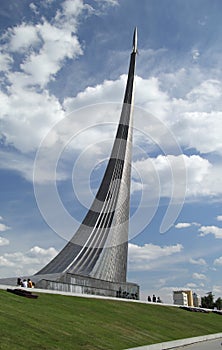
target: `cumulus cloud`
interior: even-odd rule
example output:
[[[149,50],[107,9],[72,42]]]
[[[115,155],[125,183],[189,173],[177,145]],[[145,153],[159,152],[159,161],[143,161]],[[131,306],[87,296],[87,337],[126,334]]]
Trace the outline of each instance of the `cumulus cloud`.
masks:
[[[197,226],[197,227],[201,226],[200,224],[195,222],[189,223],[184,223],[180,222],[182,223],[177,223],[175,226],[175,228],[179,229],[184,228],[190,227],[193,226]]]
[[[222,293],[222,285],[213,285],[213,288],[212,288],[214,292],[216,295],[215,299],[219,297],[221,297]]]
[[[192,258],[188,261],[192,264],[197,265],[202,265],[203,266],[207,264],[205,260],[203,258],[195,259]]]
[[[14,272],[11,272],[12,277],[15,273],[23,275],[30,273],[29,271],[36,272],[43,266],[49,262],[58,253],[55,248],[51,247],[47,249],[42,248],[37,246],[35,246],[28,251],[24,253],[20,252],[10,253],[6,253],[0,256],[0,267],[12,267]],[[9,272],[13,270],[8,270]]]
[[[20,151],[24,153],[34,151],[39,145],[42,139],[50,129],[53,124],[64,117],[64,113],[58,100],[47,92],[40,93],[26,89],[22,89],[18,87],[14,93],[10,96],[1,96],[5,101],[2,110],[2,118],[3,132],[7,143],[12,144]],[[25,133],[26,137],[23,137]]]
[[[205,81],[199,86],[195,87],[183,98],[170,98],[169,94],[161,89],[161,80],[156,77],[146,79],[136,76],[135,111],[135,127],[147,134],[149,141],[153,141],[159,146],[166,145],[166,141],[170,143],[169,136],[167,140],[164,133],[163,124],[157,123],[157,120],[164,122],[165,130],[168,126],[172,132],[171,137],[175,136],[178,143],[184,147],[189,148],[196,148],[197,151],[203,153],[216,152],[221,153],[220,129],[222,113],[221,112],[221,106],[222,90],[220,82],[213,80]],[[95,103],[104,103],[110,101],[120,101],[125,84],[126,76],[122,75],[118,81],[106,81],[102,84],[87,89],[79,94],[74,98],[67,98],[64,102],[64,106],[67,111],[71,111],[77,108]],[[143,108],[146,112],[141,110],[137,111],[137,108]],[[219,168],[215,169],[218,175]],[[204,175],[200,173],[200,176]]]
[[[24,86],[34,86],[37,84],[44,88],[48,83],[62,67],[65,59],[72,59],[82,54],[82,50],[76,34],[77,28],[77,18],[85,8],[85,6],[82,1],[76,1],[71,3],[67,0],[62,5],[64,11],[58,11],[55,17],[50,24],[44,17],[37,25],[24,23],[9,29],[8,30],[3,37],[6,42],[4,46],[5,50],[12,53],[19,52],[21,55],[20,71],[11,73],[8,77],[10,83],[13,83],[14,79],[12,78],[20,79]]]
[[[100,0],[98,1],[104,2],[108,5],[115,6],[119,4],[119,0],[108,0],[102,1],[104,0]]]
[[[40,13],[39,12],[36,5],[34,3],[30,3],[29,6],[29,7],[36,15]]]
[[[175,226],[175,228],[179,228],[178,229],[182,228],[186,228],[191,226],[191,223],[177,223]]]
[[[3,71],[8,71],[13,62],[13,58],[7,53],[0,52],[0,71],[5,72]]]
[[[0,256],[0,267],[14,267],[14,263],[9,260],[5,257],[4,256]]]
[[[218,215],[220,216],[217,216],[217,220],[220,221],[222,221],[222,215]]]
[[[220,193],[220,186],[217,178],[213,176],[212,165],[208,160],[203,158],[198,155],[193,155],[189,156],[183,155],[176,156],[168,155],[166,156],[160,155],[155,158],[142,159],[134,162],[134,166],[137,170],[137,173],[134,173],[134,178],[139,181],[141,177],[143,184],[143,190],[149,190],[152,196],[153,191],[158,189],[163,197],[170,197],[172,193],[172,187],[176,186],[176,190],[174,194],[178,199],[185,191],[187,199],[194,197],[202,196],[215,195]],[[178,228],[182,225],[179,224]]]
[[[214,260],[214,265],[216,265],[221,266],[222,264],[222,256]]]
[[[0,62],[1,69],[7,71],[7,84],[0,94],[1,106],[2,137],[6,145],[11,145],[21,152],[26,153],[35,152],[44,136],[45,136],[55,123],[64,118],[64,109],[58,98],[51,94],[47,85],[55,76],[63,66],[66,59],[74,59],[83,52],[77,36],[78,24],[79,17],[84,13],[89,14],[94,10],[81,0],[73,1],[67,0],[61,3],[61,9],[57,11],[55,17],[49,22],[45,18],[41,18],[37,24],[28,23],[24,22],[7,30],[2,38],[4,43],[3,50],[0,55]],[[15,163],[19,163],[21,159],[21,155],[13,153],[11,157],[8,150],[5,154],[4,159],[9,156],[8,163],[4,162],[5,168],[16,169],[15,164],[10,164],[10,159],[14,156]],[[15,57],[20,60],[19,69],[10,68],[13,62],[14,53],[18,53],[21,55]],[[49,144],[48,147],[52,147],[57,140],[57,135],[54,135]],[[26,178],[30,178],[30,172],[28,169],[29,174],[23,171],[24,165],[21,171]],[[36,5],[32,2],[30,6],[32,10],[36,12]],[[30,158],[26,157],[25,164],[30,163]],[[16,170],[20,171],[20,166]]]
[[[166,119],[171,108],[171,102],[167,93],[167,92],[162,91],[160,84],[160,80],[156,77],[152,77],[148,79],[140,78],[142,77],[137,77],[135,83],[136,87],[135,100],[135,105],[143,108],[153,114],[157,118],[162,120]]]
[[[0,223],[0,232],[3,232],[9,229],[10,229],[10,227],[2,223]]]
[[[3,237],[0,237],[0,246],[8,245],[10,242],[9,240]]]
[[[196,284],[191,282],[192,283],[187,283],[186,286],[187,287],[190,289],[197,288],[197,285]]]
[[[30,47],[34,48],[39,44],[41,43],[41,39],[38,33],[37,27],[33,25],[32,25],[24,22],[19,25],[9,29],[7,33],[4,37],[9,39],[8,40],[8,50],[11,52],[24,52]]]
[[[0,169],[7,169],[11,171],[17,172],[21,175],[28,181],[31,182],[33,181],[33,158],[28,155],[16,152],[9,152],[5,151],[5,152],[0,150],[0,154],[1,160]],[[44,172],[44,169],[41,170]]]
[[[192,277],[193,279],[202,280],[206,280],[207,279],[206,275],[198,273],[193,273]]]
[[[159,192],[159,181],[161,184],[161,196],[169,197],[172,189],[169,185],[170,182],[176,184],[177,188],[176,192],[178,197],[182,196],[185,185],[187,198],[202,196],[215,196],[221,193],[221,188],[218,174],[221,170],[221,166],[213,164],[207,159],[197,155],[185,156],[187,155],[161,155],[154,158],[148,158],[147,152],[140,153],[141,149],[141,144],[146,141],[146,145],[150,142],[154,142],[164,150],[169,151],[173,136],[166,137],[167,129],[167,123],[163,124],[160,120],[165,120],[170,112],[172,114],[172,105],[167,94],[161,91],[159,82],[157,78],[145,79],[136,76],[137,104],[146,108],[151,112],[159,116],[160,119],[151,116],[143,110],[135,108],[134,112],[136,125],[134,147],[139,149],[137,156],[138,160],[135,160],[133,164],[138,174],[134,176],[132,188],[134,192],[142,187],[139,183],[138,175],[143,178],[143,190],[148,186],[152,191],[156,188]],[[125,84],[126,76],[122,76],[116,81],[106,81],[102,84],[93,87],[89,87],[74,98],[66,98],[64,101],[64,108],[68,112],[87,106],[94,104],[100,104],[98,111],[94,108],[90,114],[90,120],[92,119],[95,124],[118,120],[120,106],[117,108],[108,107],[108,102],[120,100]],[[81,140],[81,148],[86,148],[90,141],[94,142],[92,132],[88,137]],[[86,128],[86,124],[87,118],[84,117],[78,120],[78,127]],[[113,140],[113,130],[110,134],[110,140]],[[103,138],[102,130],[97,136]],[[137,134],[143,132],[143,139]],[[146,118],[150,123],[145,123]],[[162,113],[156,109],[162,109]],[[172,180],[172,168],[174,172]],[[184,126],[182,130],[186,133]],[[80,143],[75,143],[76,147]],[[183,109],[189,108],[185,106]],[[185,178],[187,174],[187,182]]]
[[[200,52],[196,49],[195,48],[192,52],[192,57],[194,61],[197,61],[198,60],[200,56]]]
[[[30,83],[31,85],[38,84],[41,86],[45,86],[60,69],[62,65],[63,60],[67,58],[74,58],[78,55],[83,54],[78,40],[76,36],[72,34],[72,32],[56,27],[45,21],[43,24],[37,26],[38,32],[42,39],[44,43],[40,50],[36,52],[30,54],[23,62],[20,66],[22,71],[29,77]]]
[[[163,246],[163,247],[152,244],[146,244],[143,246],[139,246],[135,244],[130,243],[129,246],[129,258],[130,270],[149,270],[153,268],[153,264],[156,260],[159,264],[161,262],[159,261],[165,257],[168,257],[174,254],[176,254],[182,251],[183,247],[181,244],[178,244],[170,246]]]
[[[85,9],[84,3],[80,0],[73,3],[68,0],[63,2],[61,11],[57,11],[56,15],[50,23],[44,18],[43,18],[36,24],[22,22],[21,24],[8,29],[2,38],[4,43],[2,51],[0,55],[1,69],[7,72],[6,78],[3,82],[3,88],[0,96],[2,108],[1,110],[2,134],[6,144],[12,145],[22,152],[31,152],[37,148],[42,138],[52,126],[56,122],[64,117],[64,112],[60,102],[56,97],[52,95],[46,87],[62,67],[66,59],[74,59],[83,53],[76,33],[77,29],[78,18]],[[20,60],[19,68],[12,66],[14,53],[20,53],[16,60]]]
[[[45,257],[49,258],[49,257],[53,258],[57,253],[56,249],[52,247],[51,247],[47,249],[42,248],[38,246],[33,246],[27,254],[27,256],[34,257]]]
[[[222,228],[215,226],[201,226],[198,231],[200,232],[200,236],[205,236],[209,234],[211,234],[215,236],[215,238],[222,239]]]
[[[173,123],[172,127],[179,140],[180,143],[188,147],[193,148],[202,153],[217,152],[221,154],[222,153],[222,149],[219,132],[218,131],[220,127],[222,118],[221,106],[222,84],[219,80],[204,80],[200,85],[195,87],[190,91],[189,91],[184,99],[174,99],[173,104],[173,113],[177,119]]]
[[[160,83],[158,79],[153,77],[146,79],[136,76],[135,79],[136,91],[135,96],[134,117],[136,130],[143,133],[150,138],[149,142],[153,140],[159,144],[169,142],[169,135],[167,141],[164,133],[168,132],[167,125],[160,121],[165,118],[169,109],[170,102],[167,93],[162,91],[160,87]],[[106,113],[94,115],[95,123],[101,121],[101,122],[118,121],[121,108],[122,100],[126,83],[127,77],[126,75],[121,75],[116,81],[106,80],[102,83],[95,86],[88,87],[83,91],[77,94],[77,96],[65,98],[63,105],[67,113],[77,110],[80,108],[97,104],[103,104],[105,111],[108,103],[119,103],[118,110],[111,105],[109,106],[110,112],[107,116]],[[82,121],[86,127],[87,119]],[[112,117],[110,120],[110,115],[112,112]]]
[[[126,81],[126,75],[122,75],[115,81],[105,81],[100,84],[87,88],[73,97],[68,97],[62,102],[50,92],[49,84],[64,65],[67,59],[74,59],[83,54],[82,48],[77,35],[78,31],[78,22],[81,15],[93,13],[93,8],[80,0],[76,1],[66,0],[62,4],[50,22],[42,17],[37,24],[23,22],[18,25],[7,30],[4,36],[3,50],[0,56],[0,65],[7,73],[7,83],[0,94],[1,104],[2,135],[6,145],[11,145],[24,154],[35,152],[43,138],[56,122],[61,121],[66,114],[83,107],[98,104],[104,104],[104,109],[95,110],[90,117],[94,124],[117,121],[119,116],[120,107],[112,109],[107,107],[107,102],[116,101],[121,103]],[[135,112],[135,135],[139,129],[140,136],[136,135],[134,144],[138,151],[133,164],[139,176],[143,179],[141,183],[135,172],[132,188],[134,192],[150,190],[149,195],[154,196],[171,197],[174,188],[173,196],[183,199],[184,187],[186,192],[186,198],[195,198],[203,196],[216,196],[222,193],[219,174],[222,170],[220,163],[212,163],[205,157],[193,154],[188,156],[172,152],[171,146],[175,144],[194,149],[201,153],[214,152],[221,153],[221,141],[220,128],[222,114],[221,110],[222,86],[220,81],[211,79],[189,86],[186,94],[180,98],[170,96],[170,87],[164,86],[164,75],[148,78],[136,77]],[[96,155],[95,163],[103,158],[102,153],[103,146],[96,144],[94,140],[104,138],[104,132],[100,130],[94,130],[85,137],[79,138],[79,142],[73,142],[72,147],[79,151],[94,143],[96,147],[91,147],[91,153]],[[83,130],[89,127],[89,112],[72,124],[73,130]],[[50,134],[48,147],[56,147],[59,142],[63,142],[65,131]],[[147,153],[140,152],[143,142],[150,152],[159,148],[163,154],[149,158]],[[175,73],[171,78],[176,87],[185,69]],[[20,63],[12,69],[13,59],[18,52],[21,58]],[[111,129],[106,134],[106,138],[112,143],[114,133]],[[42,181],[50,179],[51,173],[44,172],[41,177]],[[30,166],[26,173],[25,166],[21,171],[26,178],[30,178]],[[119,1],[113,0],[107,0],[106,5],[117,5]],[[10,162],[12,157],[8,154],[8,169],[16,168]],[[37,13],[36,5],[32,2],[29,7]],[[63,179],[68,177],[64,168],[64,173],[57,178]],[[26,158],[25,164],[31,163],[30,158]],[[20,158],[18,154],[14,162],[19,162]],[[3,164],[7,169],[7,161]]]
[[[106,9],[108,7],[118,6],[119,4],[119,0],[97,0],[97,3],[101,6],[102,10]]]
[[[222,150],[220,139],[218,133],[218,127],[220,126],[222,119],[222,112],[218,111],[212,111],[208,113],[206,112],[186,112],[179,122],[173,126],[175,132],[178,136],[181,144],[185,145],[190,148],[195,147],[200,153],[207,153],[216,151],[221,154]],[[185,129],[187,133],[181,133]]]

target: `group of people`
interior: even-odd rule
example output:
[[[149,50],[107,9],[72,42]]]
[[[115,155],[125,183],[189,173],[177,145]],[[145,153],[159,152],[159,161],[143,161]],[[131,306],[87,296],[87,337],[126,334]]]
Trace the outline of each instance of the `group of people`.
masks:
[[[162,303],[161,299],[159,298],[161,297],[156,297],[153,293],[152,299],[151,296],[148,296],[147,300],[149,301],[147,302],[153,302]]]
[[[31,281],[32,280],[28,278],[28,280],[24,279],[23,280],[20,278],[18,278],[17,281],[17,285],[25,288],[34,288],[35,284],[35,283]]]

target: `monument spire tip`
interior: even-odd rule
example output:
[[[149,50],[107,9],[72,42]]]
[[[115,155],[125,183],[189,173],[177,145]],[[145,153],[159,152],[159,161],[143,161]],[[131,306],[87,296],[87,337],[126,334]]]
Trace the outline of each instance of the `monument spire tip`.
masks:
[[[133,53],[137,53],[138,52],[137,47],[137,27],[135,27],[133,37],[133,50],[132,51]]]

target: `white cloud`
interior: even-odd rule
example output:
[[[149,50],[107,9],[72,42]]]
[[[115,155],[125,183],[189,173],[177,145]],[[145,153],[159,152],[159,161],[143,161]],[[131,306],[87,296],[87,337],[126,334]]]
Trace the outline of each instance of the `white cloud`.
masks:
[[[90,8],[92,11],[92,8],[88,5],[83,2],[85,1],[79,0],[74,0],[76,1],[70,0],[65,0],[62,4],[62,9],[63,9],[62,13],[58,11],[57,14],[56,20],[62,22],[68,21],[66,20],[69,19],[76,19],[82,12],[84,10],[90,11]],[[73,30],[76,30],[76,28],[73,28]]]
[[[167,110],[169,109],[169,99],[168,94],[160,90],[160,83],[158,79],[153,77],[149,79],[144,79],[136,75],[135,80],[135,100],[134,113],[135,127],[141,132],[149,136],[149,135],[158,142],[166,142],[164,139],[160,140],[164,131],[159,129],[164,126],[161,120],[165,118]],[[116,81],[106,80],[101,84],[92,87],[88,87],[83,91],[76,95],[78,96],[66,98],[63,105],[67,113],[77,110],[80,108],[97,104],[103,104],[106,109],[109,102],[119,103],[119,111],[113,110],[111,105],[109,106],[110,112],[112,109],[112,119],[110,119],[110,115],[102,114],[102,116],[97,113],[94,117],[96,122],[101,121],[101,122],[118,121],[121,108],[122,100],[127,78],[127,75],[121,75]],[[87,126],[86,124],[87,120],[85,120],[83,125]],[[150,122],[146,122],[147,119]],[[156,116],[151,116],[152,114]]]
[[[64,59],[68,58],[72,59],[81,54],[82,52],[79,42],[76,36],[72,34],[72,32],[67,30],[63,28],[59,28],[51,24],[46,21],[43,22],[45,23],[37,25],[38,32],[41,37],[43,44],[41,48],[36,52],[30,54],[23,62],[20,66],[23,72],[28,75],[32,84],[38,84],[41,86],[46,86],[47,84],[57,72],[61,69]]]
[[[144,132],[149,136],[149,142],[151,138],[160,146],[166,143],[165,138],[159,125],[155,123],[155,119],[164,121],[165,127],[169,127],[179,143],[187,148],[195,148],[201,153],[215,152],[222,153],[220,131],[222,114],[221,110],[222,90],[221,82],[214,80],[208,80],[193,88],[191,87],[189,91],[184,98],[170,98],[169,94],[161,89],[161,80],[156,77],[145,79],[137,76],[135,80],[135,108],[134,113],[135,127]],[[108,101],[120,101],[125,84],[126,76],[122,75],[118,81],[106,81],[102,84],[87,89],[73,98],[69,98],[65,99],[64,105],[67,111],[71,111],[77,108],[95,103],[105,103]],[[136,110],[141,107],[146,110],[146,113],[141,111]],[[142,113],[143,117],[138,116]],[[149,114],[153,115],[152,119]],[[181,78],[178,75],[177,79]]]
[[[195,48],[192,52],[192,57],[194,61],[197,61],[198,60],[200,56],[200,52],[196,49]]]
[[[0,236],[0,246],[4,246],[9,244],[11,242],[9,240],[5,238]]]
[[[218,111],[213,111],[208,113],[206,112],[186,112],[179,122],[173,126],[174,132],[178,136],[180,143],[190,148],[196,148],[199,152],[204,153],[214,152],[215,151],[221,154],[222,150],[221,141],[219,137],[218,130],[221,124],[222,120],[222,112]],[[186,132],[182,134],[182,130]]]
[[[187,98],[192,101],[195,102],[196,108],[204,110],[205,106],[211,107],[207,104],[210,102],[216,102],[214,101],[221,97],[222,91],[222,89],[221,82],[215,79],[210,79],[204,81],[198,86],[194,88],[187,94]],[[202,104],[204,101],[204,107]],[[212,103],[211,106],[212,108]]]
[[[140,78],[142,77],[137,76],[135,80],[135,105],[144,108],[148,112],[152,114],[157,118],[162,120],[166,119],[171,108],[171,102],[167,93],[161,90],[160,84],[160,80],[156,77],[152,77],[148,79]],[[145,125],[145,130],[149,126]]]
[[[193,289],[197,287],[197,285],[196,284],[191,282],[192,283],[187,283],[186,286],[187,287],[191,289]]]
[[[51,5],[55,0],[45,0],[43,4],[43,6],[46,6],[47,7]]]
[[[196,222],[192,222],[193,227],[194,226],[199,227],[201,226],[201,224]]]
[[[2,135],[4,135],[6,144],[12,145],[22,152],[30,152],[36,150],[40,142],[54,123],[64,117],[64,111],[58,99],[49,92],[45,87],[54,77],[62,67],[66,59],[72,59],[82,54],[82,50],[76,34],[78,26],[78,18],[87,7],[83,2],[79,0],[74,2],[68,0],[63,2],[62,7],[62,11],[58,11],[55,17],[51,19],[51,24],[43,17],[36,25],[29,23],[22,22],[21,24],[8,29],[2,38],[4,43],[0,57],[0,64],[2,69],[7,71],[7,77],[8,86],[0,93],[1,107]],[[15,55],[20,62],[20,68],[16,71],[10,68],[13,62],[13,54],[19,52],[20,56]]]
[[[46,256],[47,258],[51,257],[52,259],[57,253],[57,252],[55,248],[51,247],[47,249],[42,248],[38,246],[34,246],[34,247],[30,249],[30,251],[26,254],[29,256],[34,257],[38,256],[36,257],[41,257],[42,255],[42,257]]]
[[[11,66],[13,62],[13,58],[7,53],[0,52],[0,71],[8,71]]]
[[[169,197],[172,195],[171,190],[174,185],[177,189],[174,194],[178,199],[185,191],[187,199],[200,196],[216,195],[221,193],[221,187],[218,180],[219,180],[213,170],[212,164],[206,159],[202,158],[198,155],[193,155],[189,156],[183,155],[176,156],[170,155],[166,156],[160,155],[155,158],[151,158],[135,161],[133,165],[137,172],[133,173],[135,180],[140,181],[140,177],[143,182],[143,190],[149,190],[149,197],[154,195],[154,191],[161,191],[161,196],[165,197]]]
[[[97,3],[99,3],[102,9],[105,9],[110,6],[118,6],[119,4],[119,0],[97,0]]]
[[[93,9],[81,0],[76,1],[66,0],[61,4],[61,8],[50,22],[43,18],[35,25],[30,23],[23,23],[8,30],[3,39],[7,41],[3,48],[2,59],[4,69],[8,70],[7,77],[9,85],[0,96],[2,109],[1,110],[2,128],[6,143],[12,145],[23,153],[36,151],[40,142],[55,122],[60,121],[66,113],[96,103],[105,104],[111,101],[121,102],[126,80],[125,74],[115,81],[105,81],[101,84],[87,88],[75,97],[65,98],[63,104],[47,90],[49,81],[53,80],[67,59],[73,59],[82,54],[82,49],[77,36],[78,22],[81,15],[93,13]],[[185,147],[195,148],[201,152],[221,152],[221,140],[220,129],[222,114],[221,110],[222,90],[221,82],[217,80],[204,80],[198,85],[194,79],[193,86],[186,86],[188,92],[181,98],[171,98],[170,93],[170,88],[163,84],[165,74],[147,79],[137,76],[135,80],[135,105],[146,109],[146,112],[136,111],[135,120],[135,125],[147,138],[152,145],[156,143],[166,154],[154,158],[140,157],[134,164],[143,177],[143,187],[135,175],[132,187],[133,191],[151,188],[151,192],[156,189],[150,196],[158,196],[160,190],[163,197],[171,197],[172,188],[169,183],[177,187],[175,195],[179,198],[183,197],[183,191],[185,185],[187,198],[195,198],[203,196],[216,196],[221,193],[220,175],[221,165],[211,163],[199,155],[183,156],[174,156],[169,152],[165,152],[165,146],[170,144],[171,138],[167,138],[159,124],[154,122],[155,118],[162,122],[164,126],[174,132],[176,140]],[[103,113],[93,115],[94,124],[108,122],[119,118],[119,110],[109,111],[105,105]],[[83,149],[102,137],[103,131],[89,133],[88,137],[81,141],[81,145],[72,143],[76,150]],[[15,71],[9,70],[15,53],[19,52],[22,56],[19,69]],[[183,69],[170,77],[175,86],[187,73]],[[56,143],[61,141],[61,133],[55,134],[49,143],[52,148]],[[83,129],[88,126],[88,117],[74,122]],[[102,157],[101,146],[95,145],[97,160]],[[109,0],[106,4],[117,5],[119,1]],[[30,3],[31,9],[36,12],[36,4]],[[187,184],[184,180],[184,170],[187,170]],[[113,132],[106,135],[113,141]],[[172,179],[171,169],[176,177]],[[148,117],[152,113],[156,118]],[[141,140],[138,137],[138,148]],[[31,176],[26,173],[26,179]],[[46,173],[42,178],[48,178]],[[176,186],[178,180],[182,181]],[[143,115],[138,118],[138,113]],[[180,166],[184,163],[183,170]]]
[[[177,223],[175,226],[175,228],[179,229],[184,228],[185,228],[189,227],[194,226],[198,227],[201,226],[200,224],[195,222],[189,223],[184,223],[180,222],[182,223]]]
[[[12,88],[12,92],[10,96],[2,94],[0,97],[5,100],[2,108],[2,118],[3,132],[8,144],[13,144],[16,148],[24,153],[36,150],[42,139],[55,122],[62,119],[64,117],[64,113],[58,100],[46,91],[40,93],[16,86],[18,80]]]
[[[197,259],[190,258],[189,262],[192,264],[197,265],[202,265],[203,266],[207,264],[205,260],[201,258]]]
[[[14,267],[14,263],[9,260],[3,256],[0,256],[0,267]]]
[[[29,7],[36,15],[40,13],[39,12],[36,5],[34,3],[30,3],[29,6]]]
[[[32,182],[33,178],[33,159],[28,156],[21,153],[15,152],[16,153],[10,152],[6,152],[0,151],[0,155],[1,159],[0,169],[7,169],[12,171],[19,172],[27,181]],[[45,169],[41,170],[44,171],[44,170]]]
[[[140,246],[133,244],[129,243],[129,258],[130,270],[133,271],[142,270],[140,271],[149,270],[153,268],[153,262],[157,261],[159,265],[162,258],[171,256],[171,255],[179,253],[182,251],[183,247],[181,244],[178,244],[170,246],[165,246],[161,247],[153,244],[145,244],[144,246]]]
[[[0,223],[0,232],[3,232],[9,229],[11,228],[6,225],[2,223]]]
[[[24,153],[35,149],[43,137],[52,126],[54,122],[63,119],[64,112],[60,103],[57,99],[46,91],[39,93],[32,91],[26,87],[27,83],[22,81],[27,78],[24,73],[16,72],[9,76],[13,84],[11,88],[11,96],[2,94],[3,105],[4,123],[4,129],[7,140]],[[135,161],[133,165],[137,170],[143,179],[143,190],[147,188],[151,188],[151,192],[155,189],[160,191],[159,181],[161,185],[161,196],[171,197],[171,190],[170,183],[178,185],[176,193],[177,197],[181,196],[185,186],[187,198],[203,196],[215,196],[221,193],[220,179],[218,175],[221,170],[221,166],[212,164],[207,160],[198,155],[190,155],[192,156],[180,155],[176,156],[170,155],[167,156],[161,155],[156,158],[147,158],[147,153],[145,158]],[[102,84],[88,88],[83,92],[79,93],[75,98],[67,98],[64,102],[64,108],[69,112],[94,103],[94,107],[88,108],[92,112],[89,119],[85,117],[79,118],[77,111],[75,122],[72,127],[75,130],[87,128],[92,120],[94,124],[113,121],[117,121],[120,113],[120,105],[113,107],[104,101],[119,100],[124,88],[126,76],[121,76],[119,80],[115,81],[106,81]],[[154,110],[159,107],[159,101],[162,99],[164,107],[162,117],[166,118],[169,102],[166,94],[161,93],[159,86],[156,79],[144,80],[141,78],[137,78],[141,91],[137,93],[140,98],[140,104],[149,104],[149,97]],[[146,129],[144,126],[145,113],[142,113],[142,117],[134,118],[138,121],[136,127],[152,137],[155,141],[164,143],[166,139],[159,128],[159,126]],[[81,139],[81,143],[73,143],[73,147],[83,150],[90,144],[95,143],[94,132],[89,132],[88,136]],[[103,131],[98,130],[95,140],[104,139]],[[49,145],[53,146],[60,139],[59,130],[58,134],[54,134],[54,141]],[[132,190],[141,189],[136,175],[134,179],[135,185]],[[110,129],[109,133],[105,136],[110,139],[110,143],[112,143],[113,137],[113,130]],[[153,95],[148,95],[144,92],[146,83]],[[104,103],[99,105],[97,110],[95,103]],[[136,117],[142,111],[136,111]],[[174,178],[172,179],[172,168],[174,171]],[[185,183],[186,171],[187,173],[187,182]],[[150,195],[158,196],[158,192]],[[27,137],[23,137],[24,131]],[[139,147],[140,138],[137,141]],[[187,130],[183,128],[184,132]]]
[[[214,265],[220,265],[218,266],[222,265],[222,256],[214,260]]]
[[[78,93],[76,97],[70,97],[65,99],[63,104],[65,109],[67,113],[71,113],[71,112],[79,109],[80,108],[102,103],[105,105],[111,102],[118,101],[121,105],[121,97],[123,93],[126,81],[126,75],[121,75],[119,79],[115,81],[106,80],[101,84],[99,84],[93,87],[88,87],[82,92]],[[101,115],[95,115],[96,119],[95,122],[101,121],[108,122],[109,120],[104,114],[101,119]],[[117,115],[116,120],[119,119]],[[83,122],[85,123],[88,121],[86,120]],[[112,107],[110,105],[110,110]]]
[[[20,274],[23,275],[28,274],[28,270],[31,269],[35,271],[36,272],[43,266],[49,262],[58,253],[55,248],[51,247],[47,249],[41,248],[37,246],[35,246],[28,251],[24,253],[20,252],[10,253],[6,253],[1,256],[0,257],[0,266],[5,267],[13,267],[14,270],[11,273],[12,276],[16,274]],[[8,270],[9,275],[11,270]]]
[[[187,183],[186,192],[188,196],[194,196],[200,194],[204,195],[208,195],[211,194],[211,190],[212,189],[208,188],[209,183],[205,187],[204,185],[205,181],[209,175],[210,172],[212,167],[211,163],[208,160],[196,155],[189,156],[191,157],[184,156],[184,160],[186,165],[187,175]]]
[[[215,226],[201,226],[198,231],[200,232],[200,236],[205,236],[209,234],[211,234],[215,236],[215,238],[217,238],[222,239],[222,228]]]
[[[172,125],[173,131],[177,136],[180,144],[190,148],[196,148],[199,152],[204,153],[215,152],[222,153],[222,147],[219,130],[222,119],[221,103],[222,91],[222,83],[217,80],[205,80],[199,85],[195,87],[188,93],[184,99],[173,99],[172,110],[175,120]]]
[[[203,274],[197,273],[193,273],[192,278],[194,279],[201,280],[205,280],[208,278]]]
[[[221,299],[222,291],[222,285],[213,285],[212,291],[213,289],[213,294],[215,294],[215,299],[214,297],[215,301],[219,296]]]
[[[222,215],[218,215],[220,216],[217,216],[217,220],[220,221],[222,221]]]
[[[14,52],[25,52],[30,46],[33,48],[40,44],[40,36],[39,38],[37,27],[33,25],[29,24],[27,24],[23,22],[23,23],[18,26],[9,29],[7,34],[8,38],[9,41],[8,46],[9,51]]]
[[[184,228],[190,227],[191,225],[191,223],[177,223],[175,226],[175,228],[179,229]]]

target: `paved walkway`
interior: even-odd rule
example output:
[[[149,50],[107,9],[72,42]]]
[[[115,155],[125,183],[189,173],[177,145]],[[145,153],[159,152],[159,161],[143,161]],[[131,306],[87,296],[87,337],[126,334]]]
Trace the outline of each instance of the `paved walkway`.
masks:
[[[222,333],[215,333],[217,334],[212,334],[204,336],[189,338],[166,342],[143,346],[134,348],[126,349],[127,350],[166,350],[170,349],[179,350],[219,350],[217,349],[222,350],[222,345],[221,347],[222,339]]]
[[[194,344],[181,347],[175,348],[175,350],[195,350],[222,350],[222,338],[218,338],[220,339],[206,341]]]

